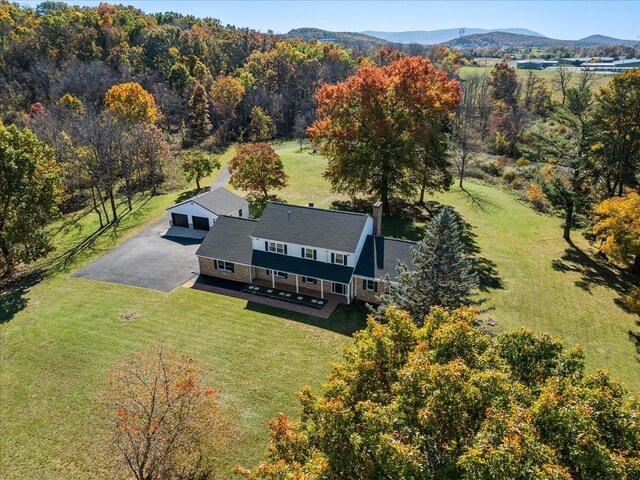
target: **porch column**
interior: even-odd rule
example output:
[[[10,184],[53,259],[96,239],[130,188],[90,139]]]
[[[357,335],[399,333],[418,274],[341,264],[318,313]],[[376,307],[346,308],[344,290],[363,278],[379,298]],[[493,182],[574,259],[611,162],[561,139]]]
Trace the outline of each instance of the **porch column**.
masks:
[[[296,289],[296,293],[299,293],[299,291],[298,276],[296,273],[295,278],[295,283]]]
[[[275,271],[273,270],[271,270],[272,282],[272,288],[275,289]]]
[[[350,302],[350,294],[349,296],[350,290],[350,284],[346,284],[347,289],[345,289],[346,293],[345,292],[345,296],[347,300],[347,304],[351,303]]]
[[[249,283],[253,282],[252,281],[252,268],[253,267],[249,266]]]
[[[323,285],[324,283],[322,279],[320,279],[321,293],[321,298],[324,299],[324,290]]]

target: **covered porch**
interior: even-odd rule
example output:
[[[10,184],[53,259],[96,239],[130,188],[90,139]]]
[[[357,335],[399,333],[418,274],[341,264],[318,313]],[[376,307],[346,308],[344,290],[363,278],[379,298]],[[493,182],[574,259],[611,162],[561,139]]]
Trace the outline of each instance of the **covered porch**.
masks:
[[[277,276],[276,271],[271,271],[271,274],[267,278],[266,274],[260,274],[256,272],[260,268],[252,267],[252,276],[249,284],[253,285],[286,291],[298,295],[302,295],[339,303],[350,304],[353,297],[349,297],[349,292],[353,288],[346,284],[342,284],[344,293],[334,293],[333,282],[320,279],[316,279],[316,284],[303,283],[302,276],[285,272],[289,276],[285,279]]]

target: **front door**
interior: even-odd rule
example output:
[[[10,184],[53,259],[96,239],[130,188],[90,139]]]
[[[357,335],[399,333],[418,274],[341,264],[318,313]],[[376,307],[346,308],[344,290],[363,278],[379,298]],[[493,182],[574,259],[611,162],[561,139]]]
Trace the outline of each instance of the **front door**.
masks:
[[[346,285],[339,283],[333,282],[332,285],[332,293],[344,295],[346,292]]]
[[[183,214],[176,213],[172,213],[172,222],[173,226],[180,227],[188,228],[189,226],[188,220],[188,216]]]
[[[199,230],[210,230],[209,219],[205,217],[193,216],[192,215],[193,224],[193,228]]]

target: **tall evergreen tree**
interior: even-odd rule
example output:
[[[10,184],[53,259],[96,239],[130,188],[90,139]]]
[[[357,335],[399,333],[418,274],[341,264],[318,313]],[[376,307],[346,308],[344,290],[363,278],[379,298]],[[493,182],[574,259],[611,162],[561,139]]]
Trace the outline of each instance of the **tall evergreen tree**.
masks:
[[[413,252],[413,261],[414,269],[410,270],[404,263],[399,263],[396,268],[398,279],[394,284],[385,279],[379,299],[381,303],[379,312],[384,312],[389,306],[395,306],[410,313],[416,324],[422,325],[424,318],[430,311],[432,307],[438,306],[453,309],[470,303],[469,294],[480,284],[477,275],[473,269],[471,261],[462,239],[462,235],[458,221],[451,208],[445,207],[428,225],[424,239],[418,243]]]
[[[206,91],[203,85],[199,83],[196,83],[193,93],[189,102],[189,115],[192,138],[197,141],[202,141],[208,136],[211,130],[211,123],[209,115],[209,104]]]

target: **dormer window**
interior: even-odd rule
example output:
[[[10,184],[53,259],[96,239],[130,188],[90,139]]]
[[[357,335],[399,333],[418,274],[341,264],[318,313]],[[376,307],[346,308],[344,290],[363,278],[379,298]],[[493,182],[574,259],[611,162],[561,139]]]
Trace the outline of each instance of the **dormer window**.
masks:
[[[266,242],[267,244],[267,250],[270,252],[284,254],[288,253],[287,252],[286,245],[282,243],[268,241],[270,242]]]
[[[347,263],[347,255],[346,255],[339,253],[331,253],[332,263],[342,265],[346,265]]]
[[[313,260],[317,259],[317,253],[315,249],[302,247],[302,257],[307,259],[311,259]]]

